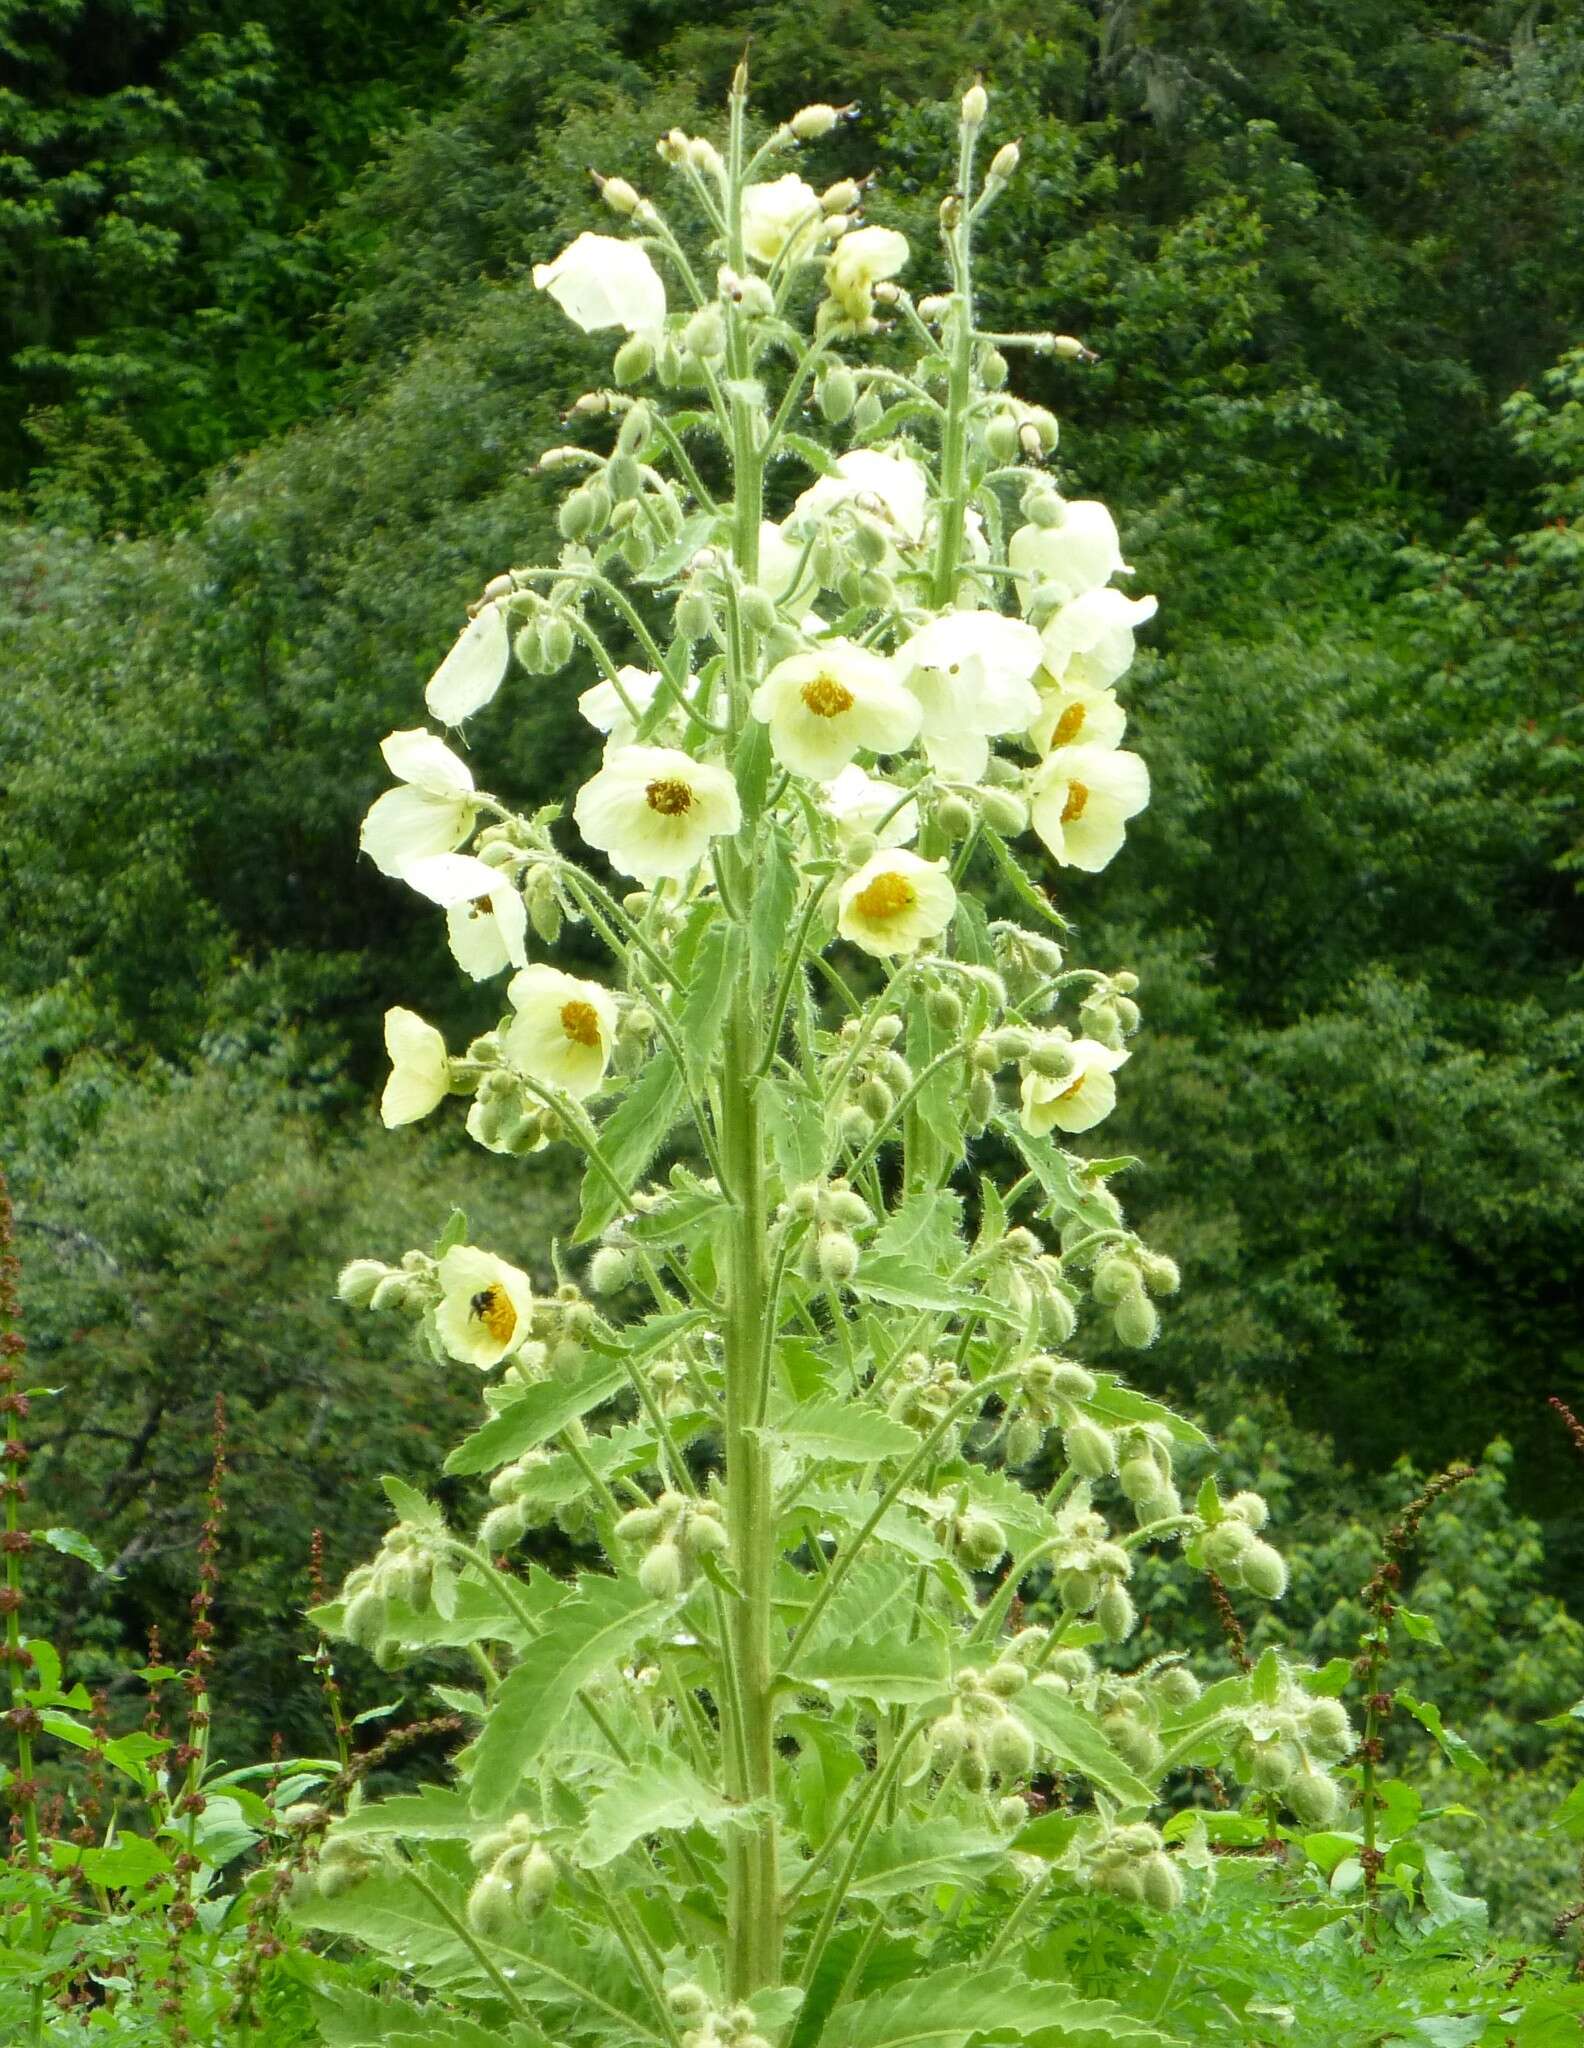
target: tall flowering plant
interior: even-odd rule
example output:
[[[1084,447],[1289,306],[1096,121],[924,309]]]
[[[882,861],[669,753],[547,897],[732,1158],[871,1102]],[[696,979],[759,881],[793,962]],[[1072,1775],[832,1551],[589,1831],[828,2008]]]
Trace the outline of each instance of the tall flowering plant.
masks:
[[[432,721],[452,731],[521,678],[575,691],[605,758],[571,803],[522,816],[428,725],[383,743],[396,782],[363,826],[367,854],[438,907],[462,972],[504,988],[499,1022],[460,1051],[408,1009],[390,1010],[384,1121],[397,1126],[463,1097],[470,1136],[499,1155],[561,1148],[582,1167],[581,1214],[549,1295],[457,1218],[434,1251],[346,1267],[346,1300],[411,1316],[436,1365],[484,1372],[484,1418],[446,1470],[487,1480],[489,1505],[475,1529],[393,1480],[397,1526],[320,1618],[394,1669],[446,1653],[438,1696],[470,1729],[449,1783],[359,1806],[332,1827],[302,1919],[358,1938],[392,1966],[394,1993],[514,2040],[652,2040],[673,2048],[863,2048],[1008,2031],[1158,2038],[1145,2022],[1053,1983],[1036,1947],[1050,1901],[1088,1887],[1167,1911],[1211,1871],[1204,1822],[1188,1810],[1159,1827],[1164,1787],[1210,1763],[1317,1827],[1341,1807],[1329,1770],[1354,1744],[1343,1708],[1275,1657],[1204,1690],[1180,1658],[1128,1669],[1134,1559],[1151,1545],[1262,1599],[1285,1586],[1257,1495],[1179,1497],[1173,1456],[1202,1440],[1191,1424],[1078,1357],[1088,1327],[1146,1347],[1178,1272],[1131,1231],[1108,1181],[1125,1163],[1065,1149],[1108,1117],[1139,1018],[1134,975],[1067,963],[1063,921],[1029,870],[1105,868],[1149,793],[1116,693],[1154,599],[1134,596],[1111,514],[1053,487],[1054,418],[1008,394],[1008,351],[1081,358],[1071,337],[988,332],[974,303],[973,229],[1015,178],[1015,144],[977,168],[986,94],[964,97],[956,182],[939,210],[945,289],[914,296],[923,261],[846,180],[820,192],[784,164],[843,117],[811,105],[751,149],[739,75],[725,150],[672,131],[658,151],[709,225],[705,250],[686,249],[658,204],[615,177],[599,183],[625,233],[582,235],[534,277],[580,329],[617,337],[613,381],[572,408],[588,438],[540,458],[566,482],[560,560],[491,581],[426,692]],[[569,1577],[525,1561],[552,1521],[584,1559]],[[552,958],[569,925],[604,950],[597,975]]]

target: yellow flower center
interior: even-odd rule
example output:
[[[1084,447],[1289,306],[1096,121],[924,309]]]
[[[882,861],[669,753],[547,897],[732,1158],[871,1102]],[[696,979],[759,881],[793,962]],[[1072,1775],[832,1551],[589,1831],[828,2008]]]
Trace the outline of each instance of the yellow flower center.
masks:
[[[906,878],[898,873],[887,871],[875,876],[854,899],[855,906],[863,917],[877,921],[892,918],[912,907],[916,899],[915,891]]]
[[[1088,800],[1089,792],[1086,786],[1076,781],[1069,784],[1068,791],[1059,822],[1064,825],[1080,817],[1084,811]]]
[[[676,778],[654,780],[647,785],[645,795],[648,806],[662,817],[675,817],[685,814],[693,805],[693,792],[687,783]]]
[[[854,696],[846,687],[829,675],[823,673],[803,686],[800,694],[807,708],[818,717],[829,718],[837,716],[850,710],[855,702]]]
[[[1065,1101],[1076,1095],[1083,1086],[1087,1076],[1083,1071],[1079,1071],[1070,1084],[1060,1090],[1055,1098],[1059,1101]]]
[[[1071,705],[1061,714],[1053,730],[1051,741],[1052,749],[1063,746],[1071,742],[1081,729],[1084,722],[1085,708],[1080,701]]]
[[[561,1006],[560,1019],[564,1035],[571,1041],[587,1048],[596,1048],[599,1043],[599,1022],[597,1013],[590,1003],[580,1000],[572,1000]]]
[[[503,1344],[509,1342],[516,1328],[517,1316],[514,1306],[503,1288],[493,1284],[474,1294],[470,1302],[470,1310],[473,1316],[481,1322],[493,1341]]]

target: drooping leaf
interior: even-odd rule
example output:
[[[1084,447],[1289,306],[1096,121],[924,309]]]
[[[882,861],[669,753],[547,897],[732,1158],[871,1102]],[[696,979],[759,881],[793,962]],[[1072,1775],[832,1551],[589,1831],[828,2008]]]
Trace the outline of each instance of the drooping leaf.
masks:
[[[920,1440],[914,1431],[877,1409],[832,1395],[787,1406],[759,1434],[772,1445],[817,1462],[866,1465],[894,1456],[904,1456],[918,1448]]]
[[[969,1962],[920,1976],[856,2003],[837,2008],[820,2035],[821,2048],[957,2048],[988,2034],[1049,2035],[1053,2043],[1065,2034],[1103,2040],[1165,2043],[1169,2038],[1145,2022],[1132,2020],[1111,2001],[1084,1999],[1063,1985],[1033,1981],[1007,1965],[988,1970]]]
[[[685,1113],[686,1102],[676,1064],[669,1048],[658,1047],[630,1087],[599,1127],[600,1149],[620,1185],[630,1189],[640,1180],[674,1126]],[[625,1203],[615,1187],[591,1164],[585,1180],[581,1213],[571,1241],[586,1244],[622,1212]]]
[[[464,1793],[451,1787],[428,1786],[419,1792],[395,1796],[356,1807],[335,1823],[334,1833],[337,1838],[390,1837],[412,1840],[467,1840],[478,1829]]]
[[[975,1886],[997,1867],[1006,1865],[1009,1845],[1003,1836],[958,1822],[903,1820],[873,1833],[859,1861],[852,1888],[854,1895],[878,1901],[939,1884]]]
[[[1070,1700],[1037,1683],[1028,1686],[1012,1700],[1012,1707],[1059,1771],[1074,1771],[1127,1807],[1147,1807],[1153,1804],[1156,1793],[1120,1756],[1088,1713]]]
[[[475,1812],[490,1817],[508,1808],[525,1772],[531,1769],[563,1718],[571,1712],[577,1692],[590,1676],[629,1651],[666,1611],[647,1597],[634,1579],[583,1578],[575,1595],[556,1609],[542,1635],[529,1645],[522,1661],[499,1686],[474,1752],[471,1798]]]
[[[794,1675],[800,1684],[836,1702],[855,1697],[880,1706],[925,1704],[943,1695],[949,1683],[949,1657],[945,1642],[930,1630],[910,1640],[899,1633],[804,1650]]]
[[[630,1382],[620,1359],[598,1353],[587,1356],[569,1376],[539,1382],[461,1443],[448,1457],[444,1468],[448,1474],[469,1474],[495,1470],[548,1440],[570,1422],[588,1413]]]
[[[106,1570],[106,1562],[98,1548],[87,1538],[73,1528],[62,1526],[53,1526],[38,1532],[39,1538],[52,1549],[85,1563],[101,1574]]]
[[[1433,1738],[1454,1768],[1468,1776],[1484,1778],[1490,1776],[1490,1767],[1460,1735],[1445,1727],[1439,1710],[1434,1703],[1420,1700],[1411,1694],[1399,1689],[1396,1695],[1397,1704],[1418,1721]]]
[[[592,1869],[613,1861],[635,1843],[651,1835],[702,1826],[716,1834],[753,1816],[749,1808],[734,1804],[702,1781],[682,1758],[660,1752],[635,1762],[593,1798],[576,1852],[578,1863]]]

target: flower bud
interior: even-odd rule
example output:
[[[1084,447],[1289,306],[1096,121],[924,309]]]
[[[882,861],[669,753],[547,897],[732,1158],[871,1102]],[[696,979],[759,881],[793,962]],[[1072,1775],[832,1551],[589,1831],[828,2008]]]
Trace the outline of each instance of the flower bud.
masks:
[[[1044,1437],[1043,1428],[1031,1417],[1025,1414],[1017,1417],[1009,1426],[1006,1434],[1004,1454],[1006,1465],[1015,1468],[1027,1464],[1039,1453]]]
[[[1116,1304],[1113,1315],[1113,1326],[1119,1341],[1131,1348],[1145,1349],[1154,1341],[1159,1329],[1159,1314],[1140,1287],[1127,1294]]]
[[[956,1530],[957,1547],[964,1561],[971,1569],[984,1570],[997,1562],[1006,1550],[1005,1534],[1000,1524],[992,1517],[978,1510],[971,1509],[958,1519]]]
[[[948,1769],[962,1757],[972,1740],[973,1732],[965,1718],[959,1713],[953,1712],[935,1722],[930,1731],[930,1743],[935,1762],[940,1768]]]
[[[521,1918],[532,1919],[548,1904],[557,1883],[558,1875],[553,1857],[541,1843],[535,1843],[523,1860],[517,1873],[515,1889],[517,1911]]]
[[[702,2019],[709,2009],[710,2003],[708,1995],[702,1987],[691,1981],[670,1986],[666,1993],[666,2001],[674,2017],[685,2023]]]
[[[635,499],[642,487],[642,477],[639,464],[632,455],[619,451],[607,462],[605,473],[607,485],[613,499],[619,502]]]
[[[1080,1418],[1063,1430],[1063,1444],[1068,1464],[1084,1478],[1096,1480],[1112,1474],[1116,1465],[1115,1441],[1110,1432],[1087,1418]]]
[[[1227,1516],[1243,1522],[1250,1530],[1257,1532],[1265,1527],[1270,1512],[1264,1497],[1250,1490],[1241,1490],[1225,1503],[1224,1511]]]
[[[485,1940],[502,1940],[508,1935],[515,1919],[513,1889],[509,1881],[492,1869],[478,1880],[467,1900],[466,1917],[473,1932]]]
[[[614,1246],[602,1246],[595,1253],[589,1265],[589,1284],[594,1294],[605,1295],[618,1292],[628,1284],[632,1276],[632,1264],[630,1254]]]
[[[766,591],[756,585],[750,584],[743,587],[739,595],[739,611],[744,621],[754,632],[762,634],[770,630],[777,622],[777,613],[774,601]]]
[[[1005,464],[1015,460],[1019,450],[1019,428],[1016,416],[1009,412],[997,412],[984,426],[984,440],[987,451],[996,462]]]
[[[1026,1063],[1031,1071],[1044,1078],[1061,1079],[1071,1074],[1074,1063],[1069,1042],[1053,1035],[1043,1035],[1034,1041],[1026,1057]],[[1097,1265],[1097,1282],[1100,1269]],[[1097,1286],[1097,1298],[1101,1298]]]
[[[1336,1699],[1322,1698],[1314,1701],[1308,1710],[1305,1725],[1305,1741],[1316,1753],[1331,1759],[1339,1759],[1347,1755],[1355,1746],[1355,1733],[1345,1708]]]
[[[1302,1761],[1297,1746],[1288,1741],[1279,1740],[1257,1743],[1248,1775],[1253,1785],[1262,1791],[1280,1791],[1290,1783],[1300,1770]]]
[[[860,437],[872,431],[878,424],[884,413],[883,401],[873,389],[863,393],[856,405],[852,417],[854,429]]]
[[[688,587],[679,595],[674,614],[677,631],[684,638],[695,641],[710,636],[714,621],[714,611],[708,596],[696,587]]]
[[[979,792],[979,805],[984,822],[994,831],[1003,837],[1010,838],[1020,836],[1027,827],[1029,818],[1029,808],[1025,800],[1008,790],[983,787]]]
[[[857,1092],[857,1101],[867,1116],[877,1123],[884,1121],[891,1113],[895,1105],[895,1100],[889,1088],[876,1077],[870,1076]]]
[[[654,344],[647,335],[635,334],[628,337],[617,350],[613,359],[612,372],[615,382],[624,387],[639,383],[653,371],[656,361]]]
[[[1004,1657],[988,1670],[984,1678],[985,1689],[995,1698],[1012,1699],[1027,1688],[1028,1674],[1024,1666],[1011,1657]]]
[[[723,1554],[729,1547],[730,1539],[727,1531],[721,1522],[710,1515],[696,1512],[689,1515],[683,1529],[686,1546],[693,1556]]]
[[[935,987],[928,992],[925,1001],[926,1013],[930,1022],[935,1028],[948,1033],[956,1032],[961,1026],[963,1018],[962,1002],[954,990],[946,987]]]
[[[1155,1692],[1163,1705],[1171,1709],[1181,1710],[1193,1704],[1200,1697],[1201,1688],[1199,1682],[1185,1665],[1173,1664],[1156,1673],[1152,1681]]]
[[[386,1604],[383,1594],[366,1585],[346,1606],[342,1623],[342,1633],[347,1640],[366,1651],[373,1649],[384,1629]]]
[[[1100,1589],[1097,1575],[1090,1571],[1070,1566],[1057,1574],[1058,1593],[1064,1608],[1076,1613],[1086,1612],[1094,1605]]]
[[[1121,1463],[1118,1475],[1120,1489],[1126,1499],[1135,1504],[1154,1499],[1161,1489],[1162,1475],[1154,1458],[1147,1450],[1138,1450]]]
[[[995,1109],[996,1095],[994,1082],[991,1075],[976,1067],[970,1074],[968,1089],[968,1120],[974,1128],[981,1129],[987,1124]]]
[[[999,185],[1010,181],[1016,172],[1020,161],[1020,151],[1018,143],[1014,141],[1005,144],[995,153],[988,170],[987,178],[989,183]]]
[[[1082,1401],[1091,1399],[1096,1391],[1096,1382],[1092,1374],[1073,1361],[1056,1360],[1052,1376],[1051,1392],[1069,1400]]]
[[[691,137],[687,144],[687,159],[695,170],[719,178],[724,176],[725,166],[719,152],[706,137]]]
[[[832,131],[847,110],[841,110],[824,103],[813,103],[795,112],[786,125],[799,142],[821,139]]]
[[[479,1538],[481,1545],[492,1554],[510,1549],[521,1540],[527,1526],[526,1510],[514,1501],[507,1501],[490,1510],[480,1523]]]
[[[1035,1746],[1032,1738],[1021,1722],[1009,1714],[998,1718],[988,1730],[985,1739],[986,1759],[992,1771],[1004,1778],[1023,1778],[1032,1771],[1035,1760]]]
[[[1250,1531],[1240,1521],[1231,1520],[1221,1522],[1206,1532],[1202,1542],[1202,1551],[1207,1568],[1223,1577],[1236,1577],[1240,1574],[1243,1562],[1254,1540]]]
[[[640,196],[628,181],[619,177],[602,177],[596,171],[593,175],[601,198],[612,211],[623,216],[630,216],[636,212],[640,203]]]
[[[676,1598],[682,1590],[684,1574],[682,1555],[677,1545],[669,1541],[664,1541],[653,1546],[640,1562],[637,1575],[641,1587],[650,1598],[659,1601],[668,1601]]]
[[[356,1308],[371,1308],[383,1282],[390,1276],[390,1269],[381,1262],[370,1259],[356,1259],[342,1268],[337,1281],[337,1294],[341,1301]],[[406,1288],[404,1282],[401,1294],[405,1297]]]
[[[1288,1587],[1288,1573],[1285,1561],[1275,1547],[1256,1538],[1241,1559],[1241,1572],[1243,1583],[1250,1591],[1267,1600],[1280,1600]]]
[[[986,346],[979,359],[979,372],[981,380],[987,389],[998,389],[1005,385],[1009,374],[1009,366],[1005,357],[998,349]]]
[[[557,512],[557,526],[562,538],[575,542],[587,538],[601,522],[599,500],[587,486],[579,486],[564,499]]]
[[[975,130],[982,125],[988,112],[988,96],[983,84],[977,82],[963,94],[961,105],[961,116],[964,126]]]
[[[1156,1852],[1144,1860],[1141,1869],[1145,1901],[1154,1909],[1163,1912],[1173,1912],[1181,1905],[1184,1894],[1183,1880],[1174,1861],[1163,1852]]]
[[[681,341],[685,351],[703,360],[710,360],[723,354],[725,345],[725,331],[718,305],[710,304],[701,308],[691,316],[682,330]]]
[[[564,667],[571,660],[575,645],[572,629],[564,617],[554,613],[543,620],[541,628],[541,656],[545,673],[552,674]]]
[[[1343,1804],[1343,1792],[1335,1782],[1321,1773],[1306,1768],[1293,1776],[1283,1789],[1284,1799],[1296,1818],[1304,1825],[1320,1829],[1331,1828],[1340,1816]]]
[[[1145,1284],[1152,1293],[1168,1295],[1176,1292],[1181,1284],[1180,1270],[1175,1261],[1160,1253],[1146,1252],[1141,1254],[1139,1263]]]
[[[859,1249],[854,1240],[843,1230],[826,1230],[820,1234],[818,1242],[818,1263],[821,1276],[826,1284],[835,1287],[844,1286],[854,1278],[859,1264]]]
[[[1132,1632],[1136,1622],[1136,1609],[1127,1588],[1116,1578],[1106,1579],[1095,1607],[1095,1616],[1108,1642],[1115,1644],[1124,1641]]]
[[[1033,1040],[1027,1032],[1016,1026],[1004,1026],[992,1034],[990,1042],[994,1047],[999,1063],[1022,1059],[1028,1056],[1032,1048]]]
[[[1092,362],[1099,360],[1098,356],[1077,338],[1067,335],[1055,335],[1052,344],[1052,353],[1064,360]]]
[[[819,381],[816,395],[820,411],[829,424],[838,424],[849,416],[857,402],[858,388],[853,374],[844,366],[839,365],[830,369]]]

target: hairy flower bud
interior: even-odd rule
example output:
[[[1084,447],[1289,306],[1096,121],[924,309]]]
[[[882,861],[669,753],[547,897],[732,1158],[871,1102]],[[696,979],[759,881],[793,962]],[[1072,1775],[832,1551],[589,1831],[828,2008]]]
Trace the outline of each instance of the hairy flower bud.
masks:
[[[595,1294],[606,1295],[618,1292],[630,1282],[632,1275],[631,1255],[623,1249],[606,1245],[597,1249],[589,1265],[588,1276],[589,1286]]]
[[[818,140],[829,134],[848,110],[836,108],[824,103],[813,103],[800,109],[792,115],[787,125],[793,136],[800,141]]]
[[[1285,1561],[1275,1547],[1256,1538],[1242,1557],[1240,1566],[1243,1583],[1250,1591],[1267,1600],[1280,1600],[1288,1587],[1288,1573]]]
[[[1020,1721],[1008,1714],[1003,1714],[988,1728],[985,1738],[985,1755],[991,1770],[1002,1778],[1019,1779],[1027,1776],[1034,1769],[1035,1747],[1033,1739]]]
[[[1290,1778],[1283,1788],[1283,1797],[1296,1818],[1304,1825],[1320,1829],[1333,1827],[1340,1816],[1345,1798],[1339,1786],[1324,1774],[1304,1768]]]
[[[1007,183],[1015,174],[1020,161],[1020,151],[1018,143],[1014,141],[1005,144],[997,151],[991,161],[987,175],[987,182],[997,185]]]
[[[997,1562],[1006,1550],[1006,1534],[997,1520],[979,1510],[971,1509],[958,1519],[955,1530],[958,1551],[971,1569],[984,1570]]]
[[[1105,1581],[1095,1607],[1095,1616],[1108,1642],[1115,1644],[1124,1641],[1132,1632],[1136,1622],[1136,1609],[1127,1588],[1117,1579],[1111,1578]]]
[[[653,371],[657,359],[653,341],[646,334],[633,334],[627,338],[617,350],[613,359],[612,372],[615,382],[624,387],[639,383]]]
[[[817,1253],[820,1274],[826,1284],[835,1287],[842,1287],[852,1280],[858,1269],[860,1255],[857,1244],[846,1232],[838,1230],[825,1230],[820,1234]]]
[[[1152,1681],[1153,1687],[1162,1704],[1171,1709],[1181,1710],[1193,1704],[1200,1697],[1201,1686],[1193,1674],[1184,1664],[1172,1664],[1157,1672]]]
[[[816,387],[816,397],[821,413],[829,424],[838,424],[850,415],[857,401],[858,387],[852,372],[844,366],[837,365],[826,371]]]
[[[1091,1420],[1080,1417],[1063,1430],[1063,1444],[1068,1464],[1082,1477],[1095,1480],[1108,1476],[1116,1469],[1115,1441],[1111,1433]]]
[[[356,1308],[371,1308],[382,1283],[390,1276],[390,1269],[380,1261],[369,1259],[355,1259],[342,1268],[337,1281],[337,1294],[342,1301]]]
[[[1131,1348],[1139,1349],[1146,1348],[1154,1341],[1159,1329],[1159,1314],[1140,1287],[1124,1296],[1114,1308],[1113,1324],[1118,1340]]]
[[[1181,1905],[1184,1894],[1183,1881],[1176,1865],[1164,1852],[1157,1852],[1144,1859],[1141,1869],[1145,1902],[1158,1911],[1172,1913]]]
[[[637,1576],[642,1589],[652,1599],[665,1602],[676,1598],[682,1590],[684,1577],[684,1564],[680,1548],[669,1540],[653,1545],[640,1562]]]
[[[982,83],[976,81],[963,95],[961,103],[961,116],[964,126],[974,129],[981,127],[988,113],[988,95]]]

